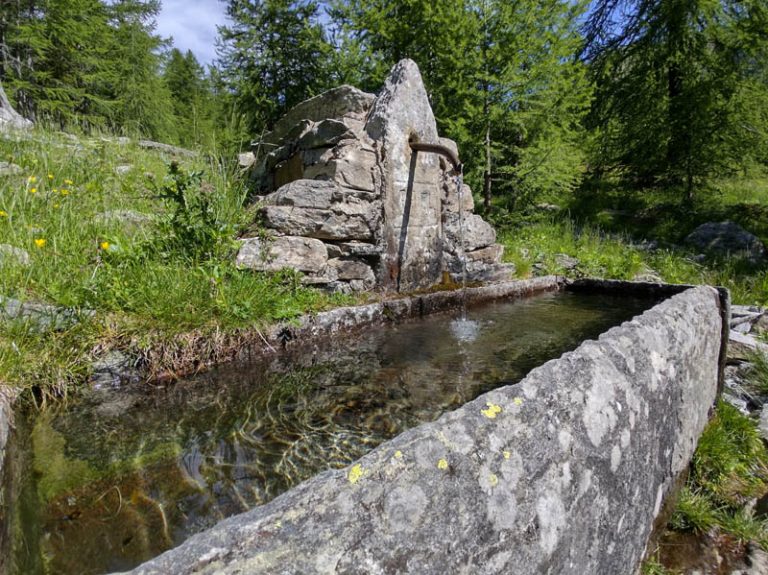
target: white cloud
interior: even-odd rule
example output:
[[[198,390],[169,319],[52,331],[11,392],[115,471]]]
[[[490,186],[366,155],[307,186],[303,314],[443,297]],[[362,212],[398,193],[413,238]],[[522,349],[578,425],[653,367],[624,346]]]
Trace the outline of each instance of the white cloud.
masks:
[[[217,36],[217,25],[225,24],[225,4],[219,0],[163,0],[161,12],[157,20],[157,33],[165,38],[172,37],[174,46],[184,52],[191,50],[202,64],[209,64],[216,57],[214,44]]]

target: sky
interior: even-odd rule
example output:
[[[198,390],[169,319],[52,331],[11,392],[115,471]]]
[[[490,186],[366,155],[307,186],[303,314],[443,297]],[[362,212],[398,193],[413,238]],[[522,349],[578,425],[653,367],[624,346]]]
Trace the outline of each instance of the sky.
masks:
[[[214,44],[217,34],[216,26],[225,23],[225,4],[219,0],[162,0],[162,9],[157,21],[157,33],[165,38],[173,36],[174,46],[184,52],[191,50],[203,65],[211,63],[216,56]]]

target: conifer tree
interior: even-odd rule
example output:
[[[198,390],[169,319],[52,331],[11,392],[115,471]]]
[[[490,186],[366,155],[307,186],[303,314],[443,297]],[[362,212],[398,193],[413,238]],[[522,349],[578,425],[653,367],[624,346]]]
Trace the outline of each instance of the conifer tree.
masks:
[[[220,42],[218,48],[220,73],[222,78],[233,93],[238,106],[246,116],[248,125],[254,135],[267,128],[292,106],[317,93],[330,87],[332,83],[329,68],[332,50],[319,19],[319,4],[313,0],[228,0],[226,13],[233,23],[219,28]]]
[[[768,8],[762,0],[635,0],[621,25],[612,22],[615,5],[607,0],[600,0],[585,31],[591,42],[588,52],[599,88],[592,117],[593,125],[601,131],[601,145],[596,161],[605,168],[615,167],[625,170],[640,182],[680,185],[691,200],[695,185],[711,175],[727,173],[765,155],[768,124],[768,86],[765,82],[768,51]]]

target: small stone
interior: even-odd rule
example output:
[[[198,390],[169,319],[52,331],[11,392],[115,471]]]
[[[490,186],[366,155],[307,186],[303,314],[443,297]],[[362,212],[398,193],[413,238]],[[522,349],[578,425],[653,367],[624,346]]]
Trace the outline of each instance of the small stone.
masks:
[[[720,223],[711,222],[703,224],[697,228],[685,239],[685,243],[697,249],[719,257],[742,257],[755,262],[764,261],[768,255],[765,245],[757,237],[733,222],[725,221]]]
[[[12,176],[19,175],[23,173],[23,168],[13,163],[7,162],[0,162],[0,176]]]
[[[26,250],[7,244],[0,244],[0,267],[5,264],[16,264],[25,267],[31,265],[31,259],[29,254]]]
[[[108,388],[115,388],[119,387],[124,383],[137,383],[141,377],[135,360],[121,351],[113,350],[95,361],[92,365],[92,374],[90,380],[92,387],[98,390]]]
[[[343,280],[361,280],[372,285],[375,281],[375,276],[373,270],[365,263],[359,260],[348,258],[329,260],[328,265],[337,271],[338,279]]]
[[[555,254],[555,264],[559,267],[565,270],[569,271],[573,270],[578,267],[581,261],[576,258],[563,253]]]
[[[246,152],[238,155],[238,163],[239,167],[246,169],[251,168],[256,162],[256,155],[252,152]]]
[[[119,165],[115,167],[115,173],[120,176],[126,175],[134,169],[135,168],[131,165]]]
[[[740,360],[744,361],[749,360],[754,353],[761,352],[768,355],[768,345],[757,340],[754,336],[733,331],[730,331],[729,338],[727,356],[730,360]]]
[[[277,271],[284,268],[290,268],[307,273],[319,273],[325,266],[329,256],[324,243],[316,239],[302,237],[282,236],[265,240],[258,238],[250,238],[243,241],[236,258],[236,265],[258,271]]]

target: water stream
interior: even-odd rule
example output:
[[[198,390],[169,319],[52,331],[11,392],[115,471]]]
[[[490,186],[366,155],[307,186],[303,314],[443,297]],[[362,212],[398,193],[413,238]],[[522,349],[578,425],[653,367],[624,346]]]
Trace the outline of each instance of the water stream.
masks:
[[[518,382],[530,369],[652,306],[653,301],[562,293],[469,309],[464,319],[445,314],[386,328],[371,328],[352,340],[342,338],[291,354],[250,363],[237,364],[164,388],[94,395],[69,406],[20,417],[11,450],[11,542],[16,573],[94,574],[131,568],[230,515],[263,503],[324,469],[342,467],[411,426],[430,421],[493,388]]]

